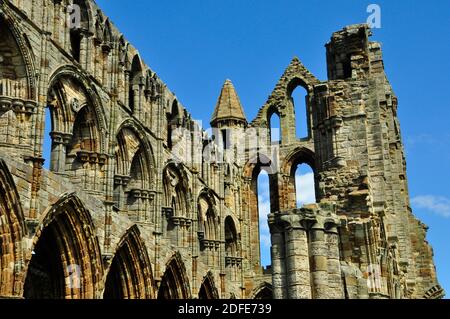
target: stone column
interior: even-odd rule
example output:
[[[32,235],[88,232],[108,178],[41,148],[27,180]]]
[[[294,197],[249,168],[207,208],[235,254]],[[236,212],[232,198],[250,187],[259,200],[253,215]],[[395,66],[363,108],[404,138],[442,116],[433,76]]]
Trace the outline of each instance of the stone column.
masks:
[[[312,227],[310,231],[310,242],[309,246],[310,250],[311,270],[312,285],[313,299],[323,299],[327,298],[328,276],[327,254],[328,255],[325,239],[325,235],[324,231],[323,226],[316,222]]]
[[[285,230],[286,272],[286,277],[288,293],[288,298],[293,299],[311,299],[312,296],[311,291],[310,271],[308,245],[307,234],[306,230],[300,224],[298,216],[293,215],[289,216],[284,216],[288,222]]]
[[[273,299],[287,299],[286,280],[285,250],[284,235],[282,231],[275,223],[275,217],[272,213],[269,217],[269,223],[271,235],[271,249],[272,271]]]
[[[129,107],[129,86],[130,70],[126,69],[124,72],[125,82],[124,80],[123,95],[123,101],[125,106],[128,107]],[[124,67],[127,68],[127,66]]]
[[[327,227],[325,234],[326,240],[328,263],[328,297],[334,299],[344,299],[344,293],[342,284],[341,273],[340,261],[339,240],[338,230],[336,224],[332,224],[331,227]]]

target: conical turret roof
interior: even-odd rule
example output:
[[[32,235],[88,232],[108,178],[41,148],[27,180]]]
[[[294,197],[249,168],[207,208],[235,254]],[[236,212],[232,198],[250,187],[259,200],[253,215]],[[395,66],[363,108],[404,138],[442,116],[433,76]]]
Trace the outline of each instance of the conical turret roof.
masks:
[[[246,122],[246,118],[239,98],[233,85],[231,80],[227,79],[223,86],[219,97],[211,120],[211,124],[216,123],[222,120],[241,120]]]

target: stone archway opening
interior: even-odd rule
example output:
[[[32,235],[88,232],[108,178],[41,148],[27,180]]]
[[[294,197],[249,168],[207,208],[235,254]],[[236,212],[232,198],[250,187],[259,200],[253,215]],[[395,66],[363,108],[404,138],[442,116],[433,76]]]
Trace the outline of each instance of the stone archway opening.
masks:
[[[198,297],[200,298],[198,299],[217,299],[219,298],[217,290],[214,283],[214,280],[211,273],[208,273],[208,274],[204,279],[201,286]]]
[[[179,255],[173,257],[167,265],[165,273],[162,277],[158,292],[158,299],[190,299],[189,283],[185,271],[184,267],[181,262]]]
[[[149,259],[145,248],[139,236],[137,228],[133,227],[124,237],[112,261],[105,283],[105,289],[103,295],[103,299],[150,299],[153,295],[153,278]]]
[[[24,299],[64,299],[66,295],[65,290],[65,278],[62,258],[60,249],[58,246],[58,231],[54,225],[49,225],[43,232],[38,242],[33,250],[24,287]]]
[[[294,175],[295,177],[295,186],[296,202],[297,208],[301,208],[303,206],[307,204],[311,204],[316,203],[315,185],[314,172],[312,168],[307,164],[303,163],[296,166]]]
[[[97,237],[94,232],[94,227],[89,213],[84,207],[80,200],[71,193],[61,198],[49,211],[42,225],[42,230],[38,232],[37,239],[33,248],[31,257],[27,270],[23,294],[25,298],[36,299],[92,299],[96,296],[98,281],[102,277],[103,269]]]

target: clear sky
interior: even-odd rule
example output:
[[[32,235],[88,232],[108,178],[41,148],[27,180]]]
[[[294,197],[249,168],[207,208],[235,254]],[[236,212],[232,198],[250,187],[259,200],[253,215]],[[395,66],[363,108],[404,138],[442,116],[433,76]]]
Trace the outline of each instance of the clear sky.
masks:
[[[120,0],[96,0],[99,5],[126,37],[140,52],[144,60],[165,82],[196,119],[208,123],[224,80],[229,77],[236,87],[249,120],[253,119],[257,111],[264,103],[293,56],[297,56],[320,80],[326,80],[325,44],[333,33],[346,25],[366,22],[368,15],[366,8],[371,2],[381,6],[381,29],[374,30],[372,40],[382,42],[387,75],[399,99],[399,117],[407,156],[409,187],[414,214],[430,227],[428,239],[434,247],[438,276],[443,287],[450,294],[450,123],[450,100],[448,94],[450,90],[450,0],[425,1],[421,0],[388,1],[324,0],[319,1],[287,0],[268,1],[258,0],[177,0],[165,1],[143,0],[124,1]]]

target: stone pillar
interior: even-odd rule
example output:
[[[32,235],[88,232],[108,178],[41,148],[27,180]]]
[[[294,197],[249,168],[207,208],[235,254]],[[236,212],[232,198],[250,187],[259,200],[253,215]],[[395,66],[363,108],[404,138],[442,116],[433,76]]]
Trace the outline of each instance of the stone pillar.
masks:
[[[66,150],[67,146],[70,142],[71,136],[73,135],[59,132],[52,132],[51,135],[52,140],[51,163],[50,169],[54,172],[59,173],[65,173],[66,157]]]
[[[311,299],[312,295],[311,293],[310,270],[307,234],[305,229],[301,226],[299,222],[293,223],[297,216],[289,216],[292,221],[287,226],[285,229],[286,274],[288,294],[288,298],[293,299]]]
[[[270,224],[271,236],[271,250],[272,272],[273,299],[287,299],[286,280],[285,255],[284,242],[284,235],[280,229],[274,225]],[[270,223],[270,216],[269,218],[269,225]]]
[[[326,240],[326,244],[328,256],[328,297],[334,299],[344,299],[344,293],[342,284],[341,271],[340,261],[339,242],[339,237],[336,223],[330,226],[332,227],[327,227],[325,234]]]
[[[133,97],[133,110],[132,110],[134,115],[139,116],[140,106],[140,100],[139,98],[140,94],[139,85],[135,84],[132,85]],[[131,101],[128,102],[131,103]]]
[[[130,71],[126,69],[124,73],[125,77],[124,85],[123,90],[123,101],[125,106],[128,107],[129,107],[129,85]]]
[[[315,223],[312,227],[310,231],[310,241],[309,245],[310,251],[311,276],[312,282],[312,291],[314,299],[325,299],[328,297],[327,294],[328,280],[327,249],[325,239],[325,235],[323,227],[319,223]]]
[[[86,70],[91,71],[91,63],[89,63],[92,59],[93,58],[90,54],[90,44],[89,42],[92,35],[89,31],[84,29],[80,29],[79,31],[80,39],[80,50],[79,57],[80,63],[84,68]]]

